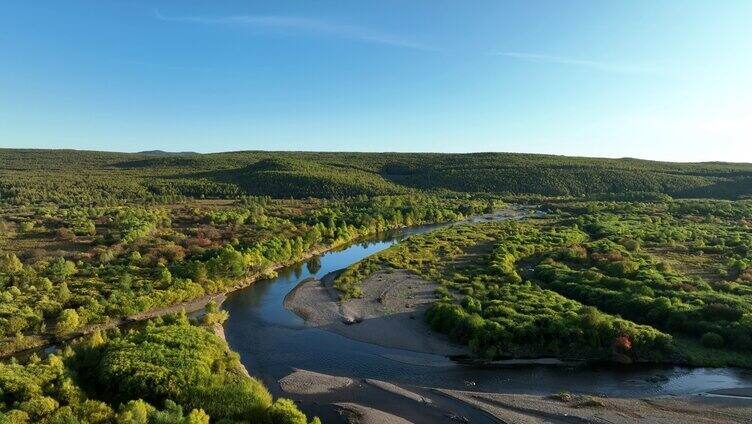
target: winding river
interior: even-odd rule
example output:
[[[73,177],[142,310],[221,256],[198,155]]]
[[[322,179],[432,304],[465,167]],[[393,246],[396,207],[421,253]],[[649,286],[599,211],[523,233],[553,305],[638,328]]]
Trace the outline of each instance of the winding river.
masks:
[[[382,347],[349,339],[339,335],[305,325],[303,320],[283,307],[284,296],[306,277],[320,278],[327,273],[344,268],[411,235],[429,231],[439,226],[425,226],[399,230],[373,237],[327,253],[303,263],[281,269],[277,278],[258,282],[229,295],[223,306],[231,315],[225,326],[227,341],[253,375],[259,376],[275,395],[283,395],[277,381],[297,368],[335,375],[376,379],[413,386],[467,389],[492,392],[548,394],[564,390],[610,396],[639,397],[657,395],[692,394],[727,388],[752,387],[752,371],[729,368],[700,368],[641,366],[588,367],[575,369],[544,367],[529,367],[505,369],[482,369],[456,364],[445,357]]]

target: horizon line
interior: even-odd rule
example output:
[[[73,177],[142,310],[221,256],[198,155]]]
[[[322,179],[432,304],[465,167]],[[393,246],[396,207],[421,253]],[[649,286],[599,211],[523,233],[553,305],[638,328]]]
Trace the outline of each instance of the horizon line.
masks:
[[[526,155],[590,159],[609,160],[631,160],[662,163],[687,164],[718,164],[741,165],[752,165],[752,162],[737,162],[721,160],[686,161],[673,161],[627,156],[616,157],[608,156],[589,156],[574,154],[549,153],[514,151],[391,151],[361,151],[339,150],[267,150],[259,149],[211,151],[169,151],[160,149],[129,151],[103,150],[91,149],[67,148],[22,147],[0,147],[0,151],[65,151],[135,155],[149,156],[149,152],[160,152],[168,156],[203,155],[209,155],[239,153],[302,153],[365,154],[430,155],[473,155],[486,154],[509,155]]]

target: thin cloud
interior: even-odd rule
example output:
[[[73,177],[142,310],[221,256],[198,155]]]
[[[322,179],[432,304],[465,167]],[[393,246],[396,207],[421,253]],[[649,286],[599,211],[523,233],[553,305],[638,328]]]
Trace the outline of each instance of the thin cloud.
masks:
[[[632,64],[605,62],[549,55],[531,53],[515,52],[501,52],[499,53],[493,53],[494,56],[501,56],[529,62],[547,64],[553,64],[586,68],[606,72],[632,74],[657,74],[661,72],[656,67],[642,64]]]
[[[229,70],[225,68],[220,68],[197,66],[185,66],[147,61],[124,59],[114,59],[112,62],[117,64],[140,67],[155,68],[178,71],[186,71],[204,73],[219,73],[229,75],[238,75],[238,73]]]
[[[159,11],[155,11],[155,16],[161,21],[192,23],[210,25],[240,25],[271,29],[286,30],[321,34],[375,44],[381,44],[405,48],[424,50],[436,50],[436,49],[414,40],[359,26],[340,24],[323,20],[304,17],[289,16],[241,15],[213,17],[203,16],[163,16]]]

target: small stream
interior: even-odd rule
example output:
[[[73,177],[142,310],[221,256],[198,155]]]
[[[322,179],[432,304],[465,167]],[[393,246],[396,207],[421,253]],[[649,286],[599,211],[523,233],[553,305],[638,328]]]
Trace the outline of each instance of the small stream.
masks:
[[[277,278],[258,282],[229,295],[223,306],[230,314],[225,330],[229,346],[241,355],[241,359],[253,376],[259,377],[275,395],[282,395],[277,380],[290,373],[293,367],[327,374],[384,380],[404,385],[513,393],[546,394],[564,391],[612,396],[637,397],[656,395],[694,394],[725,388],[752,387],[752,371],[732,368],[689,368],[673,366],[607,366],[570,369],[535,366],[509,369],[483,369],[460,365],[440,356],[382,347],[349,339],[339,335],[304,325],[303,320],[283,307],[284,296],[301,280],[310,277],[320,278],[327,273],[342,269],[411,235],[429,231],[440,226],[424,226],[389,232],[280,270]]]

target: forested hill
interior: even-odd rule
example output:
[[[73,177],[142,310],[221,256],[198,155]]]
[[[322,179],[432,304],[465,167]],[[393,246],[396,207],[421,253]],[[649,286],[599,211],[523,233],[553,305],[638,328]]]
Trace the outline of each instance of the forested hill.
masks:
[[[236,197],[246,195],[267,195],[275,197],[330,197],[403,193],[417,190],[496,193],[501,194],[534,194],[550,196],[576,196],[606,193],[659,192],[675,197],[738,198],[752,195],[752,164],[659,162],[631,159],[604,159],[526,154],[496,153],[458,154],[273,152],[250,151],[209,154],[193,154],[161,152],[123,153],[65,150],[32,150],[0,149],[0,199],[16,202],[84,200],[95,202],[177,196],[202,197]]]

